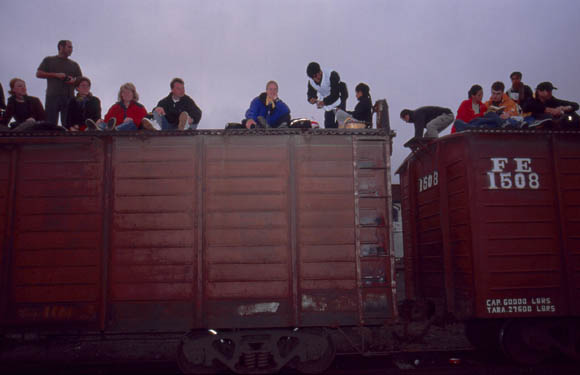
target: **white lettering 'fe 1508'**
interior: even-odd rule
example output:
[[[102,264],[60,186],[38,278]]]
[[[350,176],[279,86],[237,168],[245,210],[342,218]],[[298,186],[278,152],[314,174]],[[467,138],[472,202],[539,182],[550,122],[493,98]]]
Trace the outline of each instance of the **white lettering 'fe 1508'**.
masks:
[[[539,175],[532,170],[532,158],[507,158],[499,157],[497,158],[490,158],[492,169],[487,172],[489,180],[489,189],[523,189],[527,188],[534,189],[539,189],[540,185]],[[515,166],[513,172],[504,172],[507,166]]]

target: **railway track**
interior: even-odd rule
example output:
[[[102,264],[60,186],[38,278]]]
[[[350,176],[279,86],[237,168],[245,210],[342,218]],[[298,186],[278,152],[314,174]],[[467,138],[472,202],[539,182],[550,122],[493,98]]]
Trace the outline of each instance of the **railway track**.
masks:
[[[329,375],[445,375],[575,375],[580,374],[580,364],[559,358],[545,364],[534,366],[520,366],[508,363],[499,355],[470,352],[431,352],[427,353],[406,353],[389,357],[377,357],[367,358],[360,356],[340,356],[324,374]],[[0,373],[18,375],[48,373],[59,375],[73,375],[77,374],[98,375],[110,375],[114,374],[133,375],[181,375],[176,365],[169,363],[150,362],[144,363],[97,365],[75,365],[57,364],[47,365],[29,364],[24,367],[20,365],[0,365]],[[279,374],[288,375],[299,374],[296,370],[284,369]],[[226,371],[222,374],[232,374]]]

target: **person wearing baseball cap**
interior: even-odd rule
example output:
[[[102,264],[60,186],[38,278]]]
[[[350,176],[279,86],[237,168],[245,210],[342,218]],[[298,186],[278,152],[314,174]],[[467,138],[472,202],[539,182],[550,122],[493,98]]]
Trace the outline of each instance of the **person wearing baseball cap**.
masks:
[[[523,112],[530,112],[533,117],[538,120],[545,119],[552,119],[552,126],[564,128],[578,127],[580,123],[580,119],[575,112],[579,109],[578,103],[568,101],[556,98],[552,95],[552,91],[557,89],[551,82],[548,81],[539,83],[536,88],[535,97],[529,99],[523,104]]]

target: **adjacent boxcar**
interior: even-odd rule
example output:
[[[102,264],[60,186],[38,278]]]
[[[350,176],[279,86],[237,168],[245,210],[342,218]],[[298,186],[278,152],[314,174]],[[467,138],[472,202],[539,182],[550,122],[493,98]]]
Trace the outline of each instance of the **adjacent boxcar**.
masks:
[[[275,131],[206,131],[178,133],[7,135],[0,136],[0,238],[1,279],[0,320],[4,344],[0,358],[16,360],[27,358],[22,343],[42,341],[46,353],[36,359],[177,359],[184,372],[204,372],[217,362],[239,373],[273,372],[289,362],[306,372],[322,371],[331,363],[337,348],[327,328],[381,324],[396,317],[391,247],[390,134],[383,130],[283,130]]]
[[[580,186],[580,132],[472,131],[441,138],[436,141],[424,143],[413,152],[398,170],[401,177],[406,271],[406,289],[408,297],[433,301],[439,311],[448,312],[467,322],[467,334],[475,345],[486,345],[485,340],[500,342],[504,353],[521,362],[533,362],[543,359],[554,347],[578,359],[580,351]]]

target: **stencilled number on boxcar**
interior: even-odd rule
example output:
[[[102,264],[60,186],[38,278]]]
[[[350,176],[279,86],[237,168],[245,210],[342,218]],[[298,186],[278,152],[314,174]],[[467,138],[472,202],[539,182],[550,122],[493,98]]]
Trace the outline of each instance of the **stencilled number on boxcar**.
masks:
[[[431,188],[438,185],[438,173],[439,172],[435,171],[434,172],[424,176],[418,179],[418,188],[419,192],[422,192]]]
[[[527,188],[534,189],[539,189],[540,185],[539,175],[533,171],[531,166],[532,160],[531,158],[514,158],[512,159],[515,166],[514,172],[506,172],[504,171],[510,162],[510,158],[490,158],[492,165],[491,171],[487,172],[489,180],[489,189],[523,189]]]

